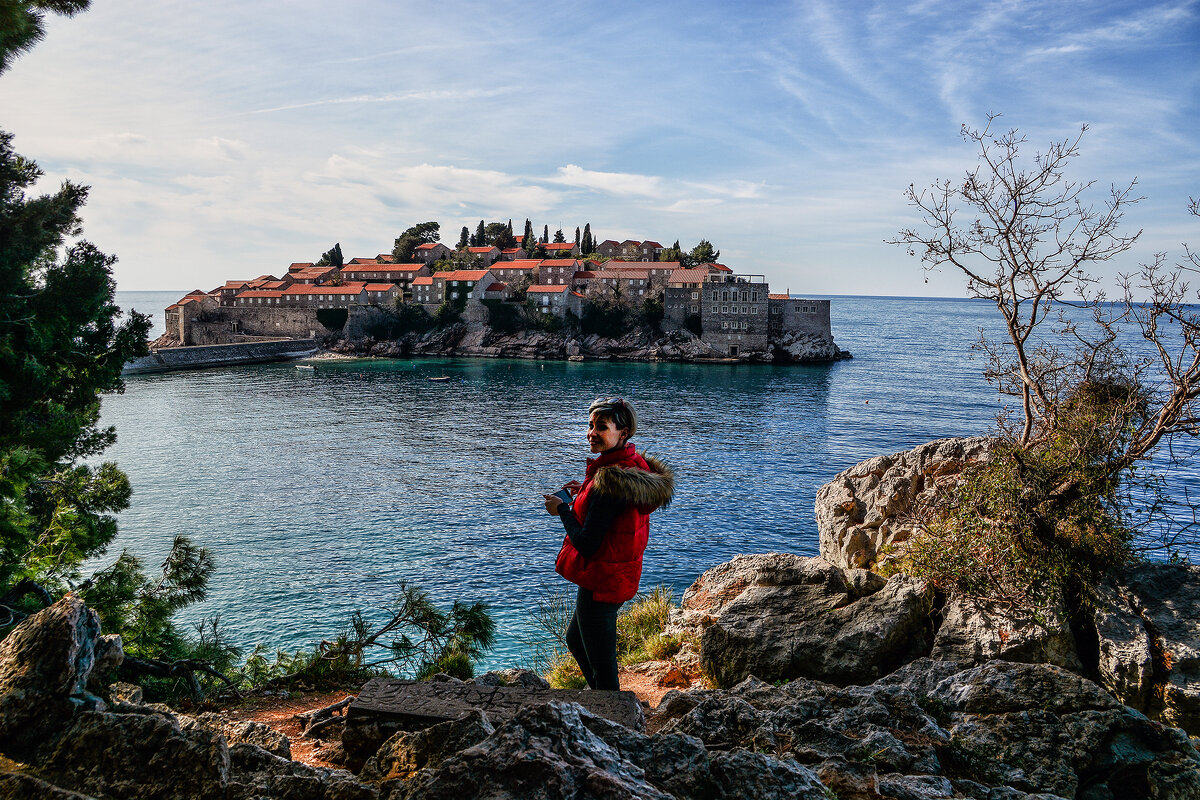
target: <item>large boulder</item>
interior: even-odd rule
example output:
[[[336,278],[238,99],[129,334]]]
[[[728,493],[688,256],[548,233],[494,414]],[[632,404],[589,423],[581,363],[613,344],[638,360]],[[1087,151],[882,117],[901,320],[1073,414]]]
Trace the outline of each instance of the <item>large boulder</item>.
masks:
[[[954,595],[941,608],[942,620],[935,637],[930,657],[939,660],[979,663],[995,659],[1032,663],[1050,663],[1081,673],[1083,669],[1066,610],[1060,600],[1034,613],[1006,605]]]
[[[492,800],[547,800],[568,797],[638,798],[648,800],[731,800],[752,797],[762,800],[824,800],[829,796],[815,774],[793,761],[743,749],[710,753],[695,737],[675,734],[648,736],[589,713],[578,705],[551,703],[527,708],[482,742],[442,761],[438,768],[425,770],[408,782],[384,782],[382,796],[388,800],[460,800],[465,797],[486,797]]]
[[[377,800],[379,793],[377,787],[359,781],[350,772],[314,767],[279,757],[255,745],[244,743],[230,747],[231,773],[226,800],[263,800],[267,798],[279,798],[289,800]],[[211,797],[220,797],[214,793]]]
[[[55,784],[88,794],[112,798],[136,797],[140,800],[202,800],[223,794],[227,788],[230,771],[229,752],[224,738],[198,727],[184,730],[176,717],[146,708],[146,713],[120,713],[86,712],[78,714],[39,769],[54,780]]]
[[[701,668],[720,685],[733,685],[751,674],[766,680],[786,680],[804,676],[837,684],[868,683],[907,662],[927,654],[932,643],[932,590],[921,581],[897,575],[886,581],[862,570],[843,570],[820,559],[786,554],[772,554],[739,558],[720,568],[720,580],[701,578],[698,583],[713,588],[710,615],[693,614],[692,620],[708,623],[699,634]],[[692,602],[701,593],[690,590]]]
[[[56,603],[24,620],[0,644],[0,753],[21,761],[31,761],[40,747],[60,732],[78,710],[103,707],[103,702],[85,690],[96,659],[96,643],[100,633],[100,619],[75,594],[68,594]],[[118,650],[108,641],[104,649],[107,662],[119,663]]]
[[[1099,670],[1102,683],[1122,702],[1196,734],[1200,732],[1200,566],[1146,563],[1129,567],[1103,583],[1095,613],[1095,622],[1099,645]]]
[[[913,533],[912,523],[905,519],[916,503],[926,501],[958,481],[962,471],[967,467],[987,460],[993,440],[987,437],[941,439],[924,444],[911,450],[865,460],[842,472],[818,490],[814,504],[819,536],[819,554],[829,563],[845,568],[875,568],[886,559],[890,548],[908,539]]]
[[[1200,757],[1183,731],[1162,725],[1117,702],[1099,686],[1059,667],[996,661],[964,670],[954,663],[922,659],[868,686],[839,687],[802,678],[777,687],[752,678],[727,691],[673,692],[665,698],[650,725],[663,733],[696,736],[709,748],[744,748],[768,752],[811,768],[839,797],[967,797],[1014,800],[1034,796],[1179,800],[1200,796]]]

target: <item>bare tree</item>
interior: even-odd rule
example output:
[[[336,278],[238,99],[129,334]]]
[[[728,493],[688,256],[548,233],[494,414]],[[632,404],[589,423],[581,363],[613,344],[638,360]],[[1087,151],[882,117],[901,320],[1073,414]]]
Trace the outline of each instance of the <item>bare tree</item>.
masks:
[[[1054,304],[1065,301],[1076,303],[1093,294],[1095,279],[1086,269],[1128,251],[1141,234],[1123,235],[1117,232],[1125,207],[1141,199],[1132,195],[1137,180],[1122,188],[1113,187],[1101,208],[1085,205],[1083,197],[1095,182],[1068,181],[1064,171],[1077,154],[1086,125],[1075,138],[1051,143],[1046,152],[1035,155],[1032,168],[1026,169],[1020,152],[1027,139],[1014,129],[994,135],[992,129],[998,115],[991,115],[982,131],[963,125],[961,136],[978,146],[980,163],[960,181],[943,180],[924,190],[909,186],[905,196],[922,214],[924,227],[903,229],[892,243],[905,245],[911,255],[919,254],[926,273],[949,263],[966,275],[968,295],[994,302],[1005,323],[1011,350],[1007,357],[994,347],[985,345],[992,362],[988,375],[1003,393],[1020,397],[1023,418],[1018,442],[1028,446],[1039,430],[1039,421],[1052,419],[1065,367],[1060,349],[1045,349],[1034,334],[1043,323],[1055,319]]]
[[[998,115],[991,115],[982,130],[963,125],[962,137],[977,147],[979,163],[959,180],[942,180],[923,190],[910,186],[905,195],[922,216],[922,227],[903,229],[891,243],[905,246],[928,273],[950,264],[966,277],[967,295],[994,303],[1004,323],[1004,336],[996,340],[980,333],[987,379],[1020,404],[1016,415],[1000,414],[1003,449],[986,475],[971,478],[929,514],[932,538],[909,543],[910,564],[923,558],[957,587],[997,584],[996,572],[977,555],[990,546],[995,563],[1020,563],[1025,587],[1048,578],[1066,587],[1070,596],[1083,596],[1096,577],[1131,555],[1131,542],[1147,521],[1145,508],[1164,508],[1163,479],[1137,467],[1160,443],[1200,432],[1200,315],[1193,304],[1200,298],[1189,281],[1200,269],[1200,255],[1184,245],[1184,258],[1173,265],[1162,252],[1132,274],[1118,275],[1119,297],[1110,303],[1092,270],[1130,251],[1142,232],[1122,233],[1120,227],[1126,207],[1138,202],[1137,181],[1111,186],[1097,205],[1087,199],[1096,182],[1070,180],[1066,173],[1088,128],[1028,158],[1021,153],[1027,141],[1016,129],[994,132]],[[972,559],[980,571],[955,571]],[[1200,203],[1192,199],[1189,212],[1200,217]]]

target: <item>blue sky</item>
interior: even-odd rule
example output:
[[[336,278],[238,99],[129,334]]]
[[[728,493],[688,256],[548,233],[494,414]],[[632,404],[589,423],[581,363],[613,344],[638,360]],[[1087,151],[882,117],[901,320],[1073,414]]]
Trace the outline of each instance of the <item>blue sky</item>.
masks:
[[[589,221],[602,239],[712,240],[734,270],[768,275],[774,289],[806,293],[958,296],[963,282],[951,273],[924,278],[916,261],[883,241],[917,220],[901,194],[907,186],[959,175],[976,160],[958,135],[960,123],[982,125],[993,110],[1029,136],[1031,149],[1091,126],[1072,174],[1106,186],[1136,177],[1145,200],[1128,213],[1127,226],[1145,231],[1137,250],[1109,270],[1127,269],[1159,249],[1179,253],[1181,241],[1200,244],[1200,222],[1186,215],[1187,198],[1200,193],[1200,2],[675,2],[225,2],[101,0],[75,19],[51,19],[47,39],[0,78],[2,125],[16,135],[16,148],[46,169],[46,190],[67,177],[93,186],[85,217],[85,236],[120,258],[115,272],[120,290],[211,288],[225,280],[282,272],[291,261],[314,260],[337,240],[348,258],[388,251],[398,233],[418,221],[438,220],[449,245],[482,218],[573,229]]]

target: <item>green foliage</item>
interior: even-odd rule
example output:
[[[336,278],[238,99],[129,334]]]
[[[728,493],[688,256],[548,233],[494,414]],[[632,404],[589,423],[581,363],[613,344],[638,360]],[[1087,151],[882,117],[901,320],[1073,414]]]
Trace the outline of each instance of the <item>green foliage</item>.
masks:
[[[366,333],[377,339],[395,339],[410,333],[423,333],[431,329],[434,325],[434,321],[420,304],[406,303],[397,297],[397,301],[385,320],[377,323],[368,328]]]
[[[344,258],[340,247],[340,243],[336,243],[330,250],[323,253],[320,258],[315,264],[315,266],[327,266],[342,267],[344,264]]]
[[[605,305],[593,302],[585,306],[581,321],[581,331],[585,336],[595,334],[608,338],[615,338],[619,337],[628,331],[630,326],[629,310],[620,304]]]
[[[338,686],[361,681],[376,675],[390,675],[423,679],[439,672],[465,678],[472,677],[475,663],[495,644],[495,624],[486,605],[481,603],[468,604],[456,601],[448,611],[438,610],[424,590],[402,582],[396,600],[386,611],[391,616],[382,623],[372,624],[360,610],[355,612],[347,625],[334,639],[322,641],[310,649],[289,653],[279,651],[269,656],[260,646],[247,658],[239,676],[241,684],[246,687],[269,685]]]
[[[67,240],[82,233],[79,212],[87,197],[87,188],[67,181],[55,193],[29,198],[25,192],[43,175],[35,163],[14,153],[11,134],[0,132],[0,595],[14,594],[4,605],[9,625],[73,588],[100,611],[104,632],[122,635],[127,653],[169,658],[222,651],[210,636],[196,642],[176,630],[170,618],[177,610],[200,599],[213,566],[209,553],[179,536],[155,581],[146,577],[137,558],[124,552],[112,565],[81,582],[84,562],[102,555],[117,533],[115,514],[128,506],[131,492],[128,478],[112,463],[96,463],[96,457],[115,441],[115,429],[99,427],[101,393],[122,391],[121,370],[126,361],[146,353],[150,318],[132,311],[122,322],[110,269],[116,260],[83,240],[65,247]],[[67,0],[0,1],[0,69],[42,37],[44,10],[69,15],[88,7],[88,2]]]
[[[566,241],[565,236],[562,229],[557,229],[554,235],[553,243],[565,243]]]
[[[433,221],[427,221],[413,226],[406,230],[395,240],[392,253],[398,263],[411,263],[414,257],[415,249],[421,244],[434,244],[438,242],[440,237],[440,223]]]
[[[482,302],[488,310],[488,324],[495,332],[503,334],[512,334],[524,328],[524,320],[519,306],[513,303],[492,299],[487,299]]]
[[[511,228],[511,223],[492,222],[494,223],[488,223],[485,227],[481,246],[495,245],[501,249],[505,249],[517,246]]]
[[[1054,430],[1025,447],[1010,436],[994,449],[990,460],[966,472],[962,481],[931,506],[920,510],[918,533],[904,544],[895,566],[909,574],[927,578],[946,590],[1037,608],[1051,596],[1065,596],[1074,601],[1085,601],[1104,574],[1134,557],[1131,547],[1135,532],[1127,522],[1122,486],[1138,479],[1132,467],[1114,470],[1111,462],[1119,457],[1145,406],[1140,387],[1119,381],[1085,383],[1075,388],[1056,409]]]
[[[469,246],[470,238],[470,233],[467,226],[463,226],[460,233],[460,238],[457,244],[457,249],[463,249]]]
[[[582,255],[588,255],[595,252],[596,244],[590,228],[590,223],[586,223],[583,232],[582,236],[579,242]]]
[[[718,262],[720,255],[720,251],[715,249],[711,242],[703,238],[690,252],[680,266],[693,267],[701,264]]]
[[[580,690],[587,689],[587,682],[578,664],[570,654],[565,652],[560,652],[544,672],[543,676],[553,689],[567,689]]]
[[[670,611],[673,605],[673,593],[668,587],[657,586],[648,594],[637,595],[617,617],[617,647],[618,659],[621,664],[638,663],[649,659],[648,646],[653,640],[656,651],[666,649],[665,642],[658,641],[667,623]]]
[[[433,315],[433,319],[437,327],[444,328],[455,324],[461,321],[461,313],[465,305],[461,298],[454,300],[446,300],[441,303]]]
[[[29,50],[45,36],[44,12],[49,11],[69,17],[88,8],[91,0],[0,0],[0,72],[5,71],[19,55]]]

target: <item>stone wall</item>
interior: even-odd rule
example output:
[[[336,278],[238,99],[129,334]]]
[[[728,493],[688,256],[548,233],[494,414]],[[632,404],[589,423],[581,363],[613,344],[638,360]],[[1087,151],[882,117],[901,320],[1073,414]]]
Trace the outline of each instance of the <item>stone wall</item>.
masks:
[[[163,348],[151,352],[151,355],[128,362],[122,371],[127,374],[150,373],[177,370],[285,360],[315,353],[318,345],[316,339],[283,339],[232,344]]]

